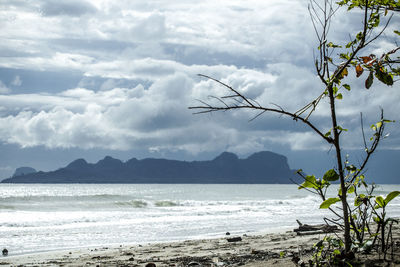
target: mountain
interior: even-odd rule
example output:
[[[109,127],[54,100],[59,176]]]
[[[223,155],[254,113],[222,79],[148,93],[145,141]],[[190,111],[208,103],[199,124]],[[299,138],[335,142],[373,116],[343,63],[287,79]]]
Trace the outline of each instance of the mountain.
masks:
[[[203,161],[191,161],[193,162],[163,159],[148,158],[140,160],[133,158],[125,162],[113,158],[108,156],[94,164],[89,163],[82,159],[78,159],[72,162],[65,167],[54,171],[25,173],[11,177],[2,181],[2,183],[232,183],[243,184],[260,183],[264,184],[271,183],[291,183],[290,179],[298,179],[295,175],[295,171],[290,169],[286,157],[272,152],[264,151],[253,154],[245,159],[239,159],[237,155],[228,152],[224,152],[213,160]]]
[[[38,172],[33,168],[29,167],[20,167],[18,168],[17,168],[12,177],[24,175],[34,173]]]

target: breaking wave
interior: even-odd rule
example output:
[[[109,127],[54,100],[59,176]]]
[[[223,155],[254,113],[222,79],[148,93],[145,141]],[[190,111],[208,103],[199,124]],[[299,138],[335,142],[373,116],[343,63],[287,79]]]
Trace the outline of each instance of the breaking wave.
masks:
[[[169,207],[180,206],[180,204],[172,201],[164,200],[166,201],[156,201],[154,205],[157,207]]]
[[[140,208],[144,208],[148,206],[148,203],[144,201],[140,200],[132,200],[128,201],[118,201],[114,203],[118,206],[129,207]]]

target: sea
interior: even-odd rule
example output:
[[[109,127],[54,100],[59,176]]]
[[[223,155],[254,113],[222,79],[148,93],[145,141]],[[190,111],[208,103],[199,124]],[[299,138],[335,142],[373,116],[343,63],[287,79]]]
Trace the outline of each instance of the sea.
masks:
[[[320,199],[315,195],[305,190],[298,190],[297,185],[266,184],[239,185],[231,184],[0,184],[0,249],[7,248],[10,255],[16,255],[84,247],[94,247],[115,246],[131,244],[143,244],[172,241],[223,237],[228,232],[232,235],[236,235],[281,232],[292,230],[298,226],[296,220],[309,224],[323,223],[323,217],[332,218],[330,211],[319,209]],[[396,198],[388,205],[387,216],[400,217],[400,199]],[[394,190],[400,190],[400,185],[381,185],[375,190],[376,194],[384,196]],[[330,194],[335,195],[335,188]]]

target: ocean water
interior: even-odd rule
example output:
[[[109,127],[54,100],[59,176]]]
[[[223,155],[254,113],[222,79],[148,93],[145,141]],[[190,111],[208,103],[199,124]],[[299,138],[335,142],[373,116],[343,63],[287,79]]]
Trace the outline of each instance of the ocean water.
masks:
[[[12,255],[82,247],[111,246],[125,244],[140,244],[167,241],[220,237],[227,232],[234,234],[285,231],[297,227],[296,219],[308,224],[323,223],[323,216],[330,216],[329,211],[318,209],[320,202],[318,197],[304,190],[298,190],[296,185],[196,185],[180,184],[176,185],[154,184],[25,184],[0,184],[0,248],[6,247]],[[388,210],[390,216],[400,217],[400,199],[395,199]],[[377,189],[375,193],[385,195],[392,190],[400,190],[400,185],[384,185]]]

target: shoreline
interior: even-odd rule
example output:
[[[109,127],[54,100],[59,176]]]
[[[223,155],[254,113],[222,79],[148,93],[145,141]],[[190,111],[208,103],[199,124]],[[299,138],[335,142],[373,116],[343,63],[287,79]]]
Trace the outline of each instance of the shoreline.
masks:
[[[154,263],[157,267],[176,266],[185,266],[191,262],[202,264],[200,266],[244,266],[248,267],[269,263],[279,266],[295,266],[292,262],[290,256],[307,246],[311,247],[322,235],[298,236],[292,230],[281,233],[230,235],[222,238],[198,239],[179,241],[150,243],[146,244],[92,247],[69,249],[8,256],[0,258],[0,266],[114,266],[144,266],[149,263]],[[235,242],[229,242],[228,239],[242,239]],[[281,257],[281,252],[285,252],[285,257]]]
[[[228,235],[219,238],[201,239],[195,239],[180,241],[162,242],[142,244],[127,244],[93,247],[86,247],[71,249],[40,252],[29,254],[7,256],[0,259],[0,266],[100,266],[121,266],[144,267],[149,263],[153,263],[152,267],[184,267],[188,266],[211,267],[233,267],[237,266],[252,267],[260,267],[271,266],[278,267],[297,266],[293,260],[297,258],[307,262],[311,257],[313,245],[329,234],[322,233],[306,235],[299,235],[291,229],[290,231],[275,233]],[[374,261],[375,266],[387,266],[381,261],[377,253],[369,255],[356,255],[362,262]],[[400,262],[400,226],[396,225],[393,229],[393,237],[396,243],[395,250],[398,255],[396,261]]]
[[[190,241],[210,240],[221,239],[228,237],[224,234],[220,233],[221,234],[212,234],[204,236],[199,236],[184,238],[180,238],[167,240],[153,241],[132,242],[110,243],[105,244],[107,245],[100,244],[96,244],[85,246],[67,247],[63,247],[52,249],[43,250],[26,252],[20,252],[14,255],[12,251],[9,251],[7,258],[18,257],[22,257],[32,255],[62,252],[76,251],[84,249],[97,249],[106,246],[110,248],[116,248],[121,246],[125,247],[130,246],[150,246],[160,244],[176,243]],[[231,232],[232,236],[261,236],[266,235],[277,234],[281,235],[283,233],[290,232],[295,228],[295,224],[294,226],[278,227],[267,230],[255,231],[241,231],[237,233]],[[2,259],[6,259],[0,255],[0,264]],[[4,249],[1,246],[0,249]]]

